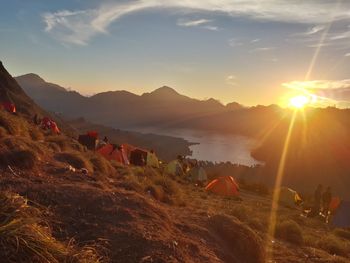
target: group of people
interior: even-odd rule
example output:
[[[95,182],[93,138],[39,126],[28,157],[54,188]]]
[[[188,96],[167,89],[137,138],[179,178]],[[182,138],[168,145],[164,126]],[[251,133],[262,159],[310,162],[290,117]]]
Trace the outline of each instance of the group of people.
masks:
[[[312,209],[310,215],[311,216],[323,215],[324,217],[328,218],[328,217],[330,213],[330,207],[332,199],[332,195],[331,188],[327,187],[325,191],[324,190],[323,185],[319,184],[316,189],[314,193],[314,201]]]

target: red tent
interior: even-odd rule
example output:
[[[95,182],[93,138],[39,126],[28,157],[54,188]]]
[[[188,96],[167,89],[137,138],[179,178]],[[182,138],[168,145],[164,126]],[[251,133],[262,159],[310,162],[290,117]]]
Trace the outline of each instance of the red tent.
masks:
[[[229,176],[222,176],[215,179],[208,184],[205,189],[210,192],[225,196],[238,196],[239,194],[239,187],[233,177]]]
[[[14,103],[8,102],[4,102],[0,104],[1,108],[2,108],[7,111],[11,113],[16,113],[16,108]]]
[[[41,125],[43,129],[50,129],[55,133],[59,134],[60,132],[60,131],[56,123],[57,122],[55,122],[51,119],[47,117],[44,117],[42,120],[42,121]]]
[[[89,137],[97,139],[98,137],[98,132],[96,131],[88,131],[87,134]]]
[[[123,146],[119,146],[111,144],[105,144],[107,145],[103,146],[99,149],[96,151],[108,160],[114,160],[125,165],[129,165],[129,161],[125,152],[123,148]]]

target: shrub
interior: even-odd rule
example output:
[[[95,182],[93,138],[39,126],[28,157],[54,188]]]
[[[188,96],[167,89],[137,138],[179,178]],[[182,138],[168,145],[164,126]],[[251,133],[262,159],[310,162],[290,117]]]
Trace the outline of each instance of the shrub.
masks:
[[[0,154],[0,165],[5,166],[9,165],[23,169],[31,169],[34,167],[37,160],[37,156],[33,151],[29,150],[14,150],[12,151],[2,151]]]
[[[349,240],[350,240],[350,231],[348,230],[343,229],[339,228],[333,230],[334,235],[335,235],[342,238]]]
[[[275,231],[275,236],[291,243],[299,245],[303,244],[303,236],[301,227],[294,221],[292,220],[286,220],[281,223],[277,224]]]
[[[63,153],[58,153],[55,155],[55,159],[59,161],[67,163],[75,168],[79,169],[84,168],[88,169],[89,171],[93,171],[93,169],[89,161],[87,160],[86,160],[84,156],[78,152],[61,152]]]
[[[96,155],[91,158],[90,157],[90,162],[92,163],[94,170],[95,171],[99,172],[103,174],[111,174],[115,171],[113,167],[108,160],[107,160],[101,156],[97,155]]]
[[[86,263],[100,263],[102,259],[98,256],[93,248],[89,249],[85,248],[81,250],[71,244],[67,244],[57,241],[52,235],[47,223],[44,218],[42,212],[38,209],[27,205],[27,200],[20,196],[8,193],[0,192],[0,239],[1,247],[0,252],[1,262],[8,263],[16,262],[21,263],[31,262],[44,263],[50,262],[55,263],[63,262]]]
[[[349,248],[346,243],[332,235],[327,235],[320,240],[319,239],[318,246],[323,249],[329,253],[333,255],[336,254],[336,255],[345,256],[350,252]]]

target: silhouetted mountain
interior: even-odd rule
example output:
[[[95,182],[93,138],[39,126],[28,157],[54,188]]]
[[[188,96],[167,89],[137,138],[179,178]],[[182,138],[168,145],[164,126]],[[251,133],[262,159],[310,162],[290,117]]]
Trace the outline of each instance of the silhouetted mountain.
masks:
[[[85,97],[76,92],[69,91],[57,85],[46,82],[36,75],[32,74],[16,77],[20,84],[31,97],[40,105],[49,111],[58,112],[70,118],[83,117],[89,121],[110,126],[123,128],[151,126],[168,127],[182,127],[184,124],[201,117],[219,114],[242,108],[238,103],[234,108],[230,106],[226,107],[215,99],[209,99],[204,101],[191,98],[180,94],[173,89],[165,86],[155,90],[149,93],[145,93],[140,96],[126,91],[111,91],[99,93],[90,97]],[[196,128],[191,125],[188,128]]]

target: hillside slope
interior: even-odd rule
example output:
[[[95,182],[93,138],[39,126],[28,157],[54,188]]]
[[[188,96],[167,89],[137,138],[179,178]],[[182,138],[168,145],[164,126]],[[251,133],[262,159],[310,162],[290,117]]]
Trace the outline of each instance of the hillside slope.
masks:
[[[2,262],[82,262],[86,263],[109,262],[233,262],[262,263],[268,259],[279,262],[347,262],[346,258],[350,255],[350,242],[337,236],[320,222],[299,217],[299,210],[281,207],[279,211],[279,221],[293,220],[302,230],[296,235],[302,235],[298,242],[286,240],[284,235],[272,240],[267,235],[267,229],[271,200],[269,196],[259,196],[242,190],[240,199],[217,196],[205,192],[203,188],[193,185],[183,178],[174,178],[163,175],[163,167],[159,170],[150,168],[126,167],[116,163],[111,163],[92,152],[87,151],[74,140],[64,134],[58,136],[42,130],[31,122],[31,118],[0,111],[1,130],[0,135],[0,190],[10,192],[10,202],[17,200],[22,209],[30,207],[41,211],[44,221],[33,221],[33,214],[17,214],[18,218],[15,230],[0,236],[2,247]],[[4,218],[9,217],[9,207],[4,205],[2,197],[0,208],[0,231],[10,226]],[[43,242],[34,235],[38,229],[50,229],[50,242]],[[76,246],[67,252],[63,248],[72,246]],[[28,202],[14,193],[28,198]],[[328,239],[337,242],[332,244]],[[22,231],[24,225],[27,232]]]

